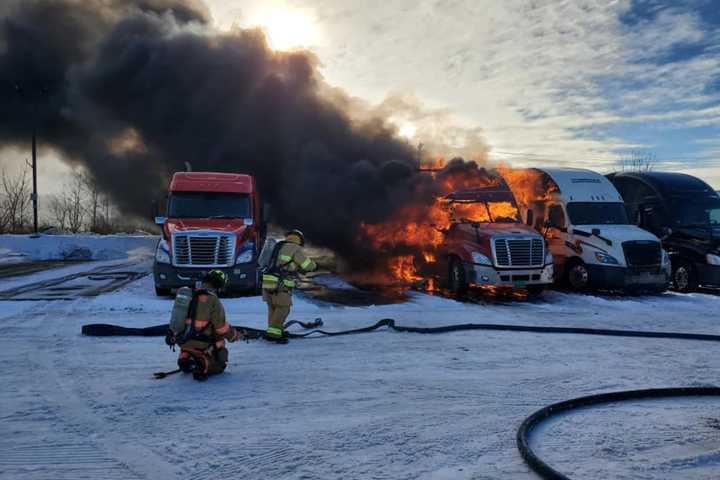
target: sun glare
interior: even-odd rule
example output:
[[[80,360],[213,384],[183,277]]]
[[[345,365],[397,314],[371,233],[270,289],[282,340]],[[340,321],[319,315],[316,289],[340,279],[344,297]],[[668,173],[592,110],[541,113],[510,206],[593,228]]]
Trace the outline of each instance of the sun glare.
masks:
[[[262,12],[253,17],[250,23],[263,29],[267,35],[268,41],[271,47],[276,50],[285,50],[310,47],[317,44],[318,38],[318,34],[317,29],[311,17],[304,13],[299,11],[287,9]]]

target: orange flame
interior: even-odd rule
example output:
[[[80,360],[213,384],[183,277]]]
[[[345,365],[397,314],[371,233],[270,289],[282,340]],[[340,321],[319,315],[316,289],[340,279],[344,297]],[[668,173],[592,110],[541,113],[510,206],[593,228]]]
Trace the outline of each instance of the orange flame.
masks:
[[[441,195],[429,204],[414,204],[403,207],[388,221],[378,224],[362,224],[361,229],[373,249],[379,252],[404,252],[398,255],[388,257],[385,271],[390,273],[390,278],[375,276],[375,284],[384,281],[388,283],[418,283],[423,279],[416,271],[415,258],[431,263],[436,260],[434,250],[444,241],[444,233],[452,224],[465,220],[479,222],[488,222],[500,219],[517,219],[518,211],[511,202],[473,203],[452,202],[444,198],[446,194],[460,190],[492,186],[499,186],[499,181],[480,169],[476,175],[465,175],[461,173],[448,175],[441,172],[434,175]],[[434,283],[427,282],[426,288],[435,288]]]

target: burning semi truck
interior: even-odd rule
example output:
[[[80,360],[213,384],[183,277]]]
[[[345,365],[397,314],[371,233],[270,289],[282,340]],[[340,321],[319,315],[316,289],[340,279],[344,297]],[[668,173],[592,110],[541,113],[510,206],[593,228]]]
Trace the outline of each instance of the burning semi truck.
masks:
[[[471,287],[495,287],[526,288],[529,293],[536,294],[553,282],[554,269],[552,256],[545,247],[545,242],[541,235],[521,223],[514,196],[504,183],[494,186],[457,191],[444,196],[441,201],[450,218],[449,225],[442,230],[442,241],[434,247],[432,254],[422,258],[431,259],[421,270],[425,276],[446,280],[447,287],[455,294],[463,294]]]
[[[428,290],[446,287],[456,294],[464,294],[470,287],[521,288],[535,294],[553,282],[553,260],[541,235],[522,223],[512,192],[503,181],[472,162],[454,160],[433,172],[434,193],[429,199],[402,206],[391,219],[383,223],[362,225],[364,237],[374,251],[383,254],[384,262],[372,276],[375,281],[384,276],[385,283],[406,284],[424,284]]]
[[[180,172],[174,174],[169,185],[166,215],[155,219],[162,228],[162,236],[157,245],[153,270],[156,294],[160,296],[170,294],[172,290],[184,286],[193,286],[211,269],[222,269],[228,276],[227,293],[255,292],[258,287],[257,262],[258,251],[265,239],[266,227],[262,206],[254,178],[248,175],[240,174],[201,172]]]

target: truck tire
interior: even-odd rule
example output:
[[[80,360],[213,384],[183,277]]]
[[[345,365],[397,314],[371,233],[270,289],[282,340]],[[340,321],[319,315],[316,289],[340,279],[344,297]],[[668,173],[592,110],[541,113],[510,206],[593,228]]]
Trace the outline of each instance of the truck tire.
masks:
[[[464,268],[460,259],[456,257],[450,257],[448,268],[448,285],[451,292],[458,296],[462,296],[468,292],[468,285]]]
[[[155,290],[156,296],[162,297],[166,297],[171,295],[171,289],[167,288],[163,288],[161,287],[155,286]]]
[[[673,265],[672,280],[674,290],[683,293],[694,292],[698,287],[697,275],[693,266],[691,263],[684,260],[679,260]]]
[[[579,292],[585,291],[589,288],[590,282],[590,274],[588,268],[581,260],[578,259],[573,261],[568,265],[565,277],[566,282],[571,290]]]

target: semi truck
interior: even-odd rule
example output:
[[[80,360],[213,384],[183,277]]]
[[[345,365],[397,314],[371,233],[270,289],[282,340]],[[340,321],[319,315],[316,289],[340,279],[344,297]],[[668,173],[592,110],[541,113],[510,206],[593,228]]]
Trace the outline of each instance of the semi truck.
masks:
[[[613,290],[662,292],[668,288],[671,276],[670,259],[657,236],[630,223],[622,197],[609,180],[597,172],[574,168],[540,169],[534,168],[515,172],[506,178],[518,201],[524,221],[542,233],[554,258],[556,279],[564,283],[574,290],[583,291],[591,288]]]
[[[547,250],[544,238],[532,229],[521,223],[515,199],[505,184],[498,186],[470,189],[453,192],[444,197],[446,206],[450,211],[452,220],[448,228],[443,231],[443,239],[433,253],[433,260],[423,268],[430,276],[447,280],[447,286],[455,294],[462,295],[471,287],[497,287],[526,289],[530,294],[538,294],[553,281],[553,259]]]
[[[255,292],[258,288],[257,257],[266,235],[266,225],[263,208],[254,178],[249,175],[234,173],[197,172],[178,172],[173,175],[169,184],[166,210],[165,215],[156,217],[156,223],[162,227],[162,234],[156,248],[153,271],[156,295],[161,296],[169,295],[173,290],[183,286],[195,286],[210,269],[220,269],[228,275],[228,284],[224,293],[231,294]]]
[[[676,290],[682,292],[695,291],[699,286],[720,287],[720,195],[701,179],[685,174],[661,172],[624,172],[607,175],[623,198],[631,221],[661,238],[664,248],[668,251],[671,260],[673,285]]]

